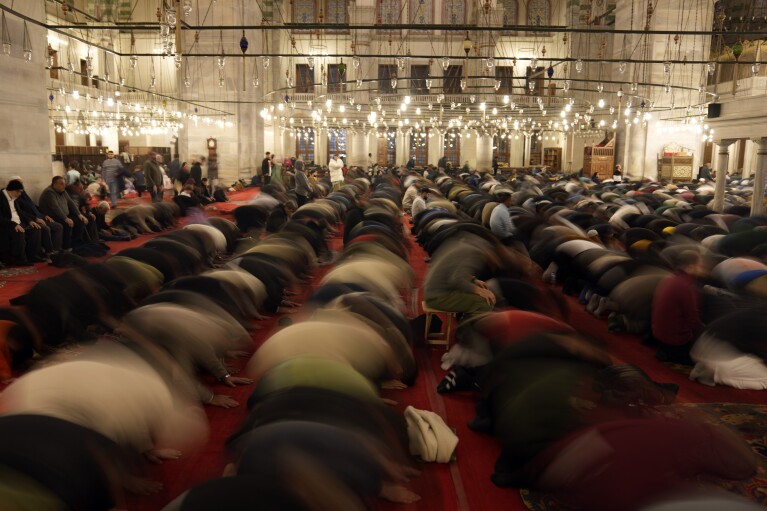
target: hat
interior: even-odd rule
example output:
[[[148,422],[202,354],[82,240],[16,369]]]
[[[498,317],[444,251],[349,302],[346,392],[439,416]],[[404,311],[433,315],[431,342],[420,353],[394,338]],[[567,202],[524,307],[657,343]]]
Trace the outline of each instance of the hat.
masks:
[[[23,183],[20,180],[14,179],[10,181],[9,181],[6,187],[7,192],[8,191],[23,191],[24,189]]]

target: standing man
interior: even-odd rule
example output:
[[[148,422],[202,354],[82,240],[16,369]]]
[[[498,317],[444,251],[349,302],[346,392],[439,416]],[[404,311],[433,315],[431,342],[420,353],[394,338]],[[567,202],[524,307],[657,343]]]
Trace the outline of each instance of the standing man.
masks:
[[[181,164],[178,154],[174,154],[173,159],[168,166],[168,176],[173,186],[174,192],[174,196],[177,195],[181,188],[182,187],[177,184],[180,179],[181,171]]]
[[[162,172],[156,160],[156,152],[151,152],[149,156],[143,164],[143,171],[147,187],[153,202],[161,202],[163,197],[163,190],[164,182]]]
[[[711,163],[704,163],[704,164],[699,171],[698,178],[700,180],[702,179],[706,181],[712,181],[713,179],[711,168]]]
[[[332,183],[333,191],[339,191],[344,181],[343,170],[344,165],[338,154],[335,154],[330,161],[328,165],[331,183]]]
[[[67,180],[68,185],[80,180],[81,174],[78,169],[78,163],[75,161],[71,161],[69,164],[69,169],[66,174]]]
[[[311,200],[312,194],[312,186],[305,172],[303,159],[298,158],[295,162],[295,190],[297,198],[297,203],[299,207]]]
[[[270,183],[271,171],[271,159],[270,152],[266,152],[266,156],[262,161],[261,170],[261,174],[262,178],[261,182],[262,186]]]
[[[201,183],[202,177],[202,165],[201,161],[195,160],[191,167],[190,175],[190,179],[194,180],[194,185],[198,187]],[[200,159],[204,162],[204,157]],[[185,181],[182,185],[186,185]]]
[[[493,175],[497,175],[499,166],[498,162],[498,158],[497,156],[493,156],[492,163]]]
[[[109,191],[112,209],[117,207],[117,202],[120,192],[120,175],[123,166],[119,160],[114,157],[114,152],[110,149],[107,153],[107,158],[102,165],[102,177],[106,183]]]

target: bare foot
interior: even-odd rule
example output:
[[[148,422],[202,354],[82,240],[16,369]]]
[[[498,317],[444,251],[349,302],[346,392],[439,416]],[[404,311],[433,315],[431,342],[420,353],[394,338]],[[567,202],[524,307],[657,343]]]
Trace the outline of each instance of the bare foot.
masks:
[[[148,461],[157,464],[161,464],[165,460],[176,460],[180,458],[182,454],[180,451],[172,449],[154,449],[144,452],[144,455]]]
[[[127,476],[123,484],[124,486],[129,492],[140,495],[150,495],[159,492],[163,487],[162,483],[146,479],[133,476]]]
[[[407,385],[402,382],[398,380],[389,380],[381,383],[381,388],[384,389],[399,390],[406,389]]]
[[[230,477],[236,475],[237,471],[236,469],[236,465],[234,463],[230,463],[226,465],[222,474],[222,477]]]
[[[382,485],[381,491],[379,495],[382,498],[391,502],[400,503],[413,503],[420,500],[420,496],[409,490],[403,486],[391,484],[393,483],[384,482]]]

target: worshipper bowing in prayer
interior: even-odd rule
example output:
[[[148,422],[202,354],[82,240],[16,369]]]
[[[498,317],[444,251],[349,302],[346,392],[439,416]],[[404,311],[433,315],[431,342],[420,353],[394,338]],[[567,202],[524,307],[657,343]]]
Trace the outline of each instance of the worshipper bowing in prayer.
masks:
[[[689,352],[702,327],[700,312],[701,293],[698,279],[706,275],[706,268],[699,252],[690,249],[677,255],[676,265],[677,271],[674,275],[669,275],[661,281],[655,292],[652,303],[652,316],[651,320],[652,334],[660,345],[655,356],[661,360],[689,365],[693,365]]]

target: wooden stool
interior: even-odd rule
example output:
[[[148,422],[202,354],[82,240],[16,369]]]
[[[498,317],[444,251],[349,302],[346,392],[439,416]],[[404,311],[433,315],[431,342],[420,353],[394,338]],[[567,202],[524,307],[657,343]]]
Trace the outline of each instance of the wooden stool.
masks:
[[[453,321],[457,313],[453,312],[434,309],[427,306],[425,302],[422,302],[422,309],[426,316],[426,320],[424,338],[427,344],[432,345],[444,345],[446,350],[449,349],[451,337]],[[434,315],[441,315],[445,317],[441,331],[436,333],[430,333],[431,322]]]

